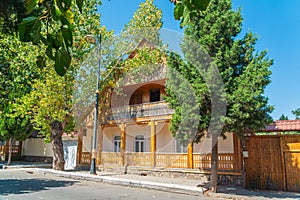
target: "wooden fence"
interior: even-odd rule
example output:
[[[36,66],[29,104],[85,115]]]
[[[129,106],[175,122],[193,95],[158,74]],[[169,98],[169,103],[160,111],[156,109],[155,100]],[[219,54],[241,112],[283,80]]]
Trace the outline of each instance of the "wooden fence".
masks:
[[[246,146],[246,150],[248,151],[248,156],[245,160],[246,180],[246,186],[250,188],[264,189],[273,190],[284,190],[291,191],[300,192],[300,135],[279,135],[275,136],[255,136],[247,137],[245,142]]]

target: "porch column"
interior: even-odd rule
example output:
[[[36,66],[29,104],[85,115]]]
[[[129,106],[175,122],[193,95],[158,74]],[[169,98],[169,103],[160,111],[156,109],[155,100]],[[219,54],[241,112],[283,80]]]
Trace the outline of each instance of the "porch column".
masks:
[[[193,168],[193,144],[191,140],[188,145],[188,151],[187,149],[188,153],[187,151],[188,155],[188,161],[187,159],[188,163],[187,164],[188,168]]]
[[[83,144],[82,139],[83,133],[83,129],[81,129],[78,135],[78,139],[77,154],[77,165],[81,163],[82,151],[82,142]]]
[[[121,146],[120,144],[121,148],[121,165],[124,166],[126,165],[126,133],[125,128],[126,126],[123,122],[121,125]]]
[[[151,153],[151,164],[154,168],[156,165],[156,124],[154,120],[150,121],[152,122],[149,122],[150,127],[151,139],[151,145],[150,149]]]
[[[5,157],[9,154],[9,140],[6,140],[5,151],[4,155],[5,153]],[[5,158],[5,159],[6,159],[7,158]]]
[[[22,155],[22,141],[19,141],[19,142],[18,146],[19,144],[18,148],[18,152],[20,159]]]
[[[104,128],[100,126],[99,127],[97,130],[97,139],[98,137],[97,145],[98,143],[97,147],[97,151],[96,164],[99,164],[97,165],[101,164],[102,160],[101,162],[101,156],[103,144],[103,130]]]

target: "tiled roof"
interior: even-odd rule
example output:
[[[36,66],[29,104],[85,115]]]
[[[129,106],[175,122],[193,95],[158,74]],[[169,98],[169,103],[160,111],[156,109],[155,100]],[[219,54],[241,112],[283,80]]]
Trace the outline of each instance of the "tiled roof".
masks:
[[[300,120],[276,120],[278,121],[274,121],[274,123],[266,126],[266,130],[262,130],[262,132],[266,131],[267,132],[278,132],[295,131],[300,131]]]

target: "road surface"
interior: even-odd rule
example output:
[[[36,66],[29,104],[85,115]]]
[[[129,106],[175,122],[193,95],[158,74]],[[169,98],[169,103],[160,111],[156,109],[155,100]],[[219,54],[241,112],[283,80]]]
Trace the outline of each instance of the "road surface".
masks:
[[[121,186],[106,184],[99,182],[72,179],[59,177],[55,174],[35,173],[31,170],[21,170],[11,169],[1,170],[0,168],[0,200],[39,200],[43,199],[48,200],[120,200],[124,199],[131,200],[185,200],[213,199],[199,196],[187,195],[146,189]]]

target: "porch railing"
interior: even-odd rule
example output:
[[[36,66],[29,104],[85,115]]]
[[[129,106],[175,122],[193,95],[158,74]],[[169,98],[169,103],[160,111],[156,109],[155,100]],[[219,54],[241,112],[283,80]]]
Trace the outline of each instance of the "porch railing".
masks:
[[[151,164],[151,155],[153,154],[149,153],[141,153],[129,152],[131,153],[126,153],[126,164],[130,166],[150,166]]]
[[[156,165],[157,167],[172,168],[187,168],[187,165],[188,155],[183,153],[156,153]]]
[[[101,155],[101,163],[111,165],[121,165],[121,153],[117,152],[102,152]]]
[[[235,165],[234,154],[232,153],[219,153],[218,156],[218,168],[221,170],[234,170]],[[193,154],[194,164],[194,168],[204,169],[210,169],[211,167],[211,154]]]
[[[159,153],[155,153],[156,167],[169,168],[188,168],[188,155],[185,153]],[[126,162],[125,164],[129,166],[151,166],[152,153],[148,152],[143,153],[127,152],[125,155]],[[222,171],[231,171],[240,170],[236,167],[237,161],[236,163],[235,157],[233,153],[219,153],[218,157],[219,159],[218,169]],[[211,154],[205,154],[193,153],[193,168],[198,169],[207,170],[211,168]],[[121,154],[116,152],[101,152],[101,163],[104,165],[108,165],[121,166]],[[86,157],[85,160],[91,162]],[[90,152],[88,157],[90,160]],[[82,154],[85,156],[88,154]]]
[[[8,149],[7,146],[0,146],[0,155],[8,155],[9,151],[9,147]],[[19,145],[13,145],[12,148],[12,153],[13,155],[17,154],[21,154],[20,153],[21,150]]]
[[[115,107],[111,108],[108,112],[107,116],[105,117],[106,121],[114,120],[127,119],[131,118],[148,117],[162,116],[169,115],[173,114],[173,109],[170,109],[167,102],[161,101],[159,102],[155,102],[139,104],[125,106]]]
[[[89,152],[83,152],[82,151],[80,160],[79,164],[90,164],[91,162],[91,153]]]

